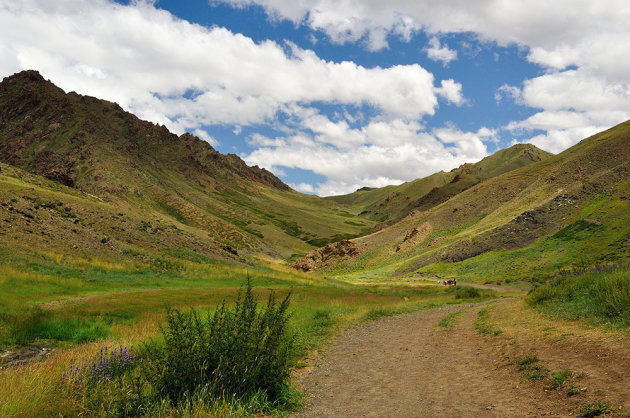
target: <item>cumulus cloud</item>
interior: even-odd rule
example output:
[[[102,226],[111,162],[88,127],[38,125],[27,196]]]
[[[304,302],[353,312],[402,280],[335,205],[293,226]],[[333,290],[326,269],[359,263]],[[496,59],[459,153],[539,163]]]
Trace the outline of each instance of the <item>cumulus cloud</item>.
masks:
[[[432,37],[429,42],[429,45],[426,49],[427,57],[432,60],[441,62],[445,67],[452,61],[457,59],[457,51],[449,49],[448,46],[442,46],[440,40],[436,37]]]
[[[205,125],[228,124],[245,126],[273,121],[278,112],[290,112],[293,104],[319,102],[346,105],[368,105],[384,115],[413,119],[434,114],[440,96],[457,102],[457,94],[444,94],[444,85],[436,83],[432,74],[418,65],[401,65],[388,68],[366,68],[351,62],[333,62],[322,60],[313,51],[301,49],[291,43],[281,44],[270,41],[256,43],[250,38],[219,27],[208,28],[179,19],[148,1],[140,1],[124,5],[105,0],[60,0],[53,2],[42,0],[27,0],[20,2],[0,2],[0,71],[5,75],[22,69],[35,68],[67,90],[73,90],[118,102],[124,108],[142,117],[167,126],[176,132],[195,131]]]
[[[192,133],[210,144],[214,146],[218,145],[218,141],[207,133],[205,130],[201,129],[195,129]]]
[[[496,41],[503,46],[513,42],[532,47],[532,57],[541,60],[549,60],[563,66],[571,65],[571,57],[577,56],[569,49],[585,40],[597,38],[602,42],[610,35],[628,34],[626,21],[630,16],[630,7],[625,0],[603,0],[595,3],[590,0],[561,0],[550,2],[543,0],[498,2],[494,0],[481,0],[473,2],[464,2],[457,0],[447,0],[436,2],[432,0],[392,0],[385,2],[377,0],[295,0],[290,2],[283,0],[212,0],[213,4],[221,2],[238,7],[257,5],[262,6],[273,19],[286,19],[325,33],[335,42],[358,42],[376,31],[384,32],[406,39],[415,31],[422,30],[432,34],[473,32],[484,40]],[[543,56],[545,52],[555,51],[555,57]],[[567,56],[562,61],[556,57],[560,54]],[[617,48],[623,49],[623,42]]]
[[[381,187],[429,175],[440,170],[449,170],[465,162],[477,161],[487,155],[485,141],[493,141],[496,133],[486,128],[473,133],[463,132],[451,125],[430,133],[418,122],[399,119],[387,120],[373,120],[361,128],[351,128],[343,121],[334,122],[312,109],[304,109],[303,116],[309,120],[299,125],[311,127],[308,131],[296,131],[293,135],[272,139],[256,135],[250,139],[260,145],[257,149],[244,157],[246,162],[262,166],[276,173],[284,167],[305,169],[324,176],[328,179],[312,189],[319,195],[333,195],[351,192],[363,186]]]
[[[295,184],[292,183],[288,185],[295,190],[305,193],[311,193],[311,194],[315,192],[314,186],[311,184],[307,183],[303,183]]]
[[[423,119],[435,114],[440,104],[464,105],[463,85],[454,79],[438,80],[419,64],[367,68],[350,61],[336,62],[323,60],[313,52],[289,43],[259,42],[221,27],[206,27],[186,22],[155,6],[160,3],[140,0],[124,5],[108,0],[0,0],[0,75],[34,67],[63,88],[115,101],[142,118],[166,125],[175,132],[190,131],[216,145],[216,140],[203,131],[205,125],[228,125],[240,134],[242,127],[267,126],[282,134],[267,136],[252,134],[247,141],[257,149],[246,156],[248,162],[272,168],[279,174],[282,166],[308,169],[327,177],[327,181],[313,190],[328,194],[350,191],[361,186],[378,186],[408,180],[485,156],[485,142],[496,141],[496,131],[484,128],[476,132],[462,132],[452,125],[432,131],[425,128]],[[431,37],[425,54],[445,65],[457,58],[457,53],[439,40],[451,33],[476,33],[477,40],[501,45],[516,44],[526,50],[528,60],[543,67],[543,74],[514,86],[504,85],[494,94],[497,101],[512,99],[518,104],[537,109],[537,113],[527,119],[514,121],[505,127],[515,135],[557,153],[585,136],[630,117],[630,56],[625,52],[630,41],[630,6],[626,0],[493,1],[425,0],[210,0],[242,7],[261,5],[273,20],[286,20],[309,27],[318,38],[326,37],[336,43],[358,42],[371,51],[387,48],[392,36],[409,42],[417,31],[424,31]],[[337,117],[322,115],[315,107],[320,104],[335,106]],[[472,54],[462,44],[459,48],[463,55]],[[480,44],[472,41],[471,51]],[[308,185],[297,185],[306,192]]]
[[[496,102],[499,103],[505,98],[511,98],[514,102],[519,104],[522,103],[522,93],[520,88],[514,86],[510,86],[505,84],[498,88],[495,92],[494,97]]]
[[[441,87],[435,90],[441,96],[448,100],[447,101],[456,105],[461,105],[465,102],[465,98],[462,92],[462,84],[455,82],[453,79],[441,80]]]
[[[626,120],[630,117],[630,87],[629,83],[605,81],[588,70],[581,68],[577,70],[557,71],[525,81],[523,89],[507,86],[501,88],[527,106],[544,109],[524,120],[511,122],[506,126],[508,130],[526,135],[528,131],[541,130],[546,132],[525,140],[548,151],[557,153],[575,144],[580,140]]]
[[[408,40],[414,32],[421,30],[433,36],[426,51],[428,56],[446,64],[456,57],[449,48],[441,45],[438,37],[445,34],[458,33],[473,33],[480,42],[493,42],[501,46],[515,44],[527,51],[527,60],[546,69],[547,74],[530,80],[523,80],[523,87],[503,86],[494,94],[497,102],[507,98],[515,99],[516,103],[541,109],[549,119],[562,110],[559,122],[564,128],[549,129],[546,133],[531,139],[551,150],[561,150],[575,143],[585,134],[630,118],[630,109],[627,98],[630,87],[630,55],[626,52],[630,41],[630,3],[625,0],[556,0],[505,1],[485,0],[466,2],[455,0],[392,0],[385,2],[374,0],[297,0],[289,2],[282,0],[221,0],[238,7],[257,3],[277,19],[286,19],[324,33],[335,42],[359,42],[370,37],[375,32]],[[540,126],[534,120],[514,121],[510,127]]]

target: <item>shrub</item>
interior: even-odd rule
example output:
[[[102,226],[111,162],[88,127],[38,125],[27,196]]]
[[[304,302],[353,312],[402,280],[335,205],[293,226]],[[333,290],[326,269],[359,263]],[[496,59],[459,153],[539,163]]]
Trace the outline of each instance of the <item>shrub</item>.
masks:
[[[278,304],[272,291],[266,307],[259,309],[248,280],[246,292],[240,291],[233,308],[227,308],[225,302],[214,312],[203,316],[194,310],[183,312],[176,309],[167,309],[166,322],[161,328],[163,339],[148,341],[137,354],[130,349],[122,346],[111,351],[106,346],[91,361],[70,367],[63,376],[64,386],[77,402],[77,414],[91,416],[154,416],[189,415],[192,410],[215,415],[247,415],[262,411],[272,411],[277,408],[296,407],[297,393],[288,386],[289,364],[293,339],[287,335],[288,310],[290,294]]]
[[[232,397],[240,400],[263,395],[272,403],[282,402],[282,398],[288,386],[290,349],[294,339],[287,337],[287,325],[290,294],[278,304],[272,291],[265,309],[259,310],[249,280],[245,292],[240,291],[233,309],[226,308],[225,301],[212,315],[209,311],[204,319],[197,311],[182,312],[176,309],[167,309],[167,322],[161,329],[164,342],[146,345],[146,362],[143,367],[147,379],[161,398],[165,398],[175,405],[189,398],[202,389],[215,398]]]
[[[83,385],[88,385],[111,380],[122,376],[136,365],[137,356],[132,349],[123,346],[114,349],[110,352],[108,347],[101,348],[99,354],[86,364],[71,366],[69,370],[62,376],[62,380],[70,380],[76,383],[80,383]]]
[[[72,365],[62,376],[62,382],[76,400],[78,409],[88,416],[138,416],[143,414],[150,402],[147,392],[146,384],[136,372],[142,361],[130,348],[122,346],[109,351],[108,347],[103,347],[97,355],[89,361],[79,365]]]
[[[603,314],[610,318],[620,317],[630,309],[630,277],[618,274],[605,277],[600,280],[595,282],[593,286],[593,292]]]

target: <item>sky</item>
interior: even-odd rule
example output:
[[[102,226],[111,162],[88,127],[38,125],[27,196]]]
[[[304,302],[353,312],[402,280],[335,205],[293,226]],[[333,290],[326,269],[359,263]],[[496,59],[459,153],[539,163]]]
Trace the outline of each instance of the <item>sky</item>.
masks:
[[[349,193],[363,186],[378,187],[401,183],[473,162],[516,143],[530,143],[557,154],[585,138],[630,118],[630,3],[626,0],[159,0],[116,1],[112,0],[0,0],[0,79],[25,69],[34,69],[63,89],[114,101],[140,118],[164,125],[177,134],[189,132],[208,142],[220,152],[237,154],[249,164],[267,168],[298,191],[324,196]]]

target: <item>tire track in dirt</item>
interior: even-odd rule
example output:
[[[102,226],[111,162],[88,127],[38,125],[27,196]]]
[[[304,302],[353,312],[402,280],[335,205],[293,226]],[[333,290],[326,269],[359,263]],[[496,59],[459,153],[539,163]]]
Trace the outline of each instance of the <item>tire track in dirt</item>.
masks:
[[[484,338],[475,331],[473,324],[480,304],[454,306],[393,317],[374,322],[346,331],[320,360],[318,366],[302,379],[301,386],[310,396],[306,410],[296,415],[302,417],[346,417],[350,416],[371,417],[537,416],[569,416],[576,407],[563,403],[556,394],[549,395],[538,385],[520,377],[508,360],[494,352]],[[472,306],[459,319],[454,329],[449,331],[439,329],[435,326],[446,314]]]

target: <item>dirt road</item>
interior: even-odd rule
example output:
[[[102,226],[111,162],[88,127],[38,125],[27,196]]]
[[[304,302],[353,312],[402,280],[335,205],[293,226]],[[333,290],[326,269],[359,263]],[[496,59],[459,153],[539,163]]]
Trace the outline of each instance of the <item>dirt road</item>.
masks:
[[[465,305],[450,307],[394,317],[372,322],[345,332],[320,360],[318,366],[302,378],[302,388],[310,395],[308,407],[297,416],[312,417],[387,417],[564,416],[575,415],[581,401],[576,400],[568,401],[566,391],[545,391],[541,383],[528,380],[521,376],[513,362],[497,352],[487,338],[475,331],[473,324],[480,306]],[[435,325],[449,313],[460,309],[466,309],[459,318],[454,329],[445,330]]]

